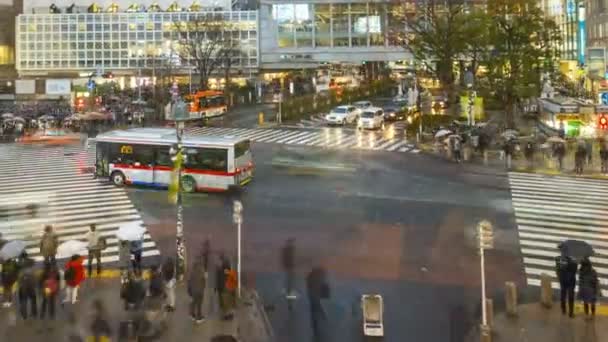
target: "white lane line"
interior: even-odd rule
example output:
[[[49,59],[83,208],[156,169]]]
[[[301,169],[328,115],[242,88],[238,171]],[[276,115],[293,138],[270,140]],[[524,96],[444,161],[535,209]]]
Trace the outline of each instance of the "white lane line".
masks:
[[[604,208],[606,207],[605,203],[608,198],[598,198],[594,201],[590,201],[585,199],[578,199],[574,202],[571,197],[567,198],[557,198],[553,196],[524,196],[517,194],[512,194],[512,200],[514,201],[526,203],[545,203],[549,204],[562,203],[567,203],[568,206],[572,206],[594,208]]]
[[[412,148],[405,146],[407,147],[402,147],[398,149],[398,152],[407,152]]]
[[[310,137],[314,136],[317,134],[314,132],[307,132],[295,138],[289,139],[283,142],[286,144],[290,144],[299,145],[303,141]]]
[[[394,144],[386,148],[386,151],[393,151],[401,147],[406,144],[407,144],[407,141],[405,140],[397,140]]]
[[[530,241],[534,240],[545,241],[554,241],[552,245],[557,246],[557,243],[563,242],[565,240],[563,236],[556,236],[552,235],[531,233],[522,230],[519,231],[520,241]],[[578,240],[586,242],[594,248],[599,247],[608,247],[608,242],[604,242],[596,240],[584,239],[578,239]]]
[[[576,220],[563,222],[551,221],[547,217],[541,216],[529,217],[531,216],[520,217],[516,214],[516,220],[518,224],[537,226],[551,227],[556,228],[569,229],[581,231],[586,231],[607,232],[608,228],[605,224],[595,225],[587,223],[580,222]]]
[[[579,208],[570,206],[566,203],[558,203],[554,202],[552,203],[557,205],[546,204],[536,203],[521,203],[518,201],[515,202],[517,206],[524,205],[526,210],[537,209],[541,209],[552,215],[556,214],[563,215],[562,211],[566,211],[570,213],[576,213],[595,214],[599,216],[608,215],[608,210],[595,209],[589,208]]]
[[[608,220],[608,215],[604,215],[597,213],[588,213],[587,211],[579,210],[575,210],[571,208],[564,210],[565,208],[561,211],[556,211],[555,209],[551,209],[537,208],[537,206],[527,205],[523,206],[513,203],[513,207],[515,208],[516,214],[525,213],[537,213],[544,214],[548,216],[553,220],[560,220],[563,218],[577,218],[599,219]]]
[[[271,135],[276,134],[277,131],[268,129],[261,129],[260,131],[255,134],[249,136],[248,138],[253,141],[259,141],[259,139],[264,138]]]
[[[381,150],[385,149],[389,146],[393,145],[395,142],[395,140],[393,139],[391,139],[383,143],[375,148],[373,149],[377,150]]]
[[[18,222],[0,222],[0,230],[5,229],[16,229],[16,226],[23,226],[37,225],[48,224],[48,218],[36,218],[36,219],[24,221],[20,221],[19,225],[15,224]],[[72,221],[80,219],[88,219],[97,217],[102,216],[98,211],[94,213],[90,213],[77,215],[67,216],[57,216],[52,218],[53,224],[54,226],[58,223]],[[129,209],[111,212],[107,212],[105,216],[109,215],[118,216],[124,214],[138,214],[138,211],[134,208]],[[26,229],[22,227],[18,229]]]
[[[272,134],[265,136],[266,137],[256,139],[256,141],[261,142],[266,142],[271,139],[274,139],[279,138],[290,134],[294,131],[273,131]]]
[[[608,234],[604,233],[600,234],[589,232],[580,232],[578,231],[554,229],[541,227],[535,227],[524,225],[518,225],[520,237],[523,232],[531,232],[544,234],[554,234],[554,236],[558,236],[563,241],[565,236],[574,238],[578,239],[582,238],[585,239],[589,239],[598,241],[606,241],[608,248]]]
[[[266,142],[273,143],[279,143],[279,144],[286,140],[294,138],[300,136],[306,132],[296,131],[291,132],[291,133],[279,138],[269,140]]]

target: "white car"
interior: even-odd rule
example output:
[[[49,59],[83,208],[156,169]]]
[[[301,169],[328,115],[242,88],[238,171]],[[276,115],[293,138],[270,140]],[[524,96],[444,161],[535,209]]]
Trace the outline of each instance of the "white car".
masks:
[[[384,113],[383,109],[376,107],[370,107],[365,109],[359,118],[357,126],[360,129],[375,129],[384,127]]]
[[[338,124],[343,125],[356,122],[361,113],[361,110],[353,106],[349,105],[345,105],[343,106],[339,106],[331,110],[329,114],[325,118],[328,124]]]
[[[362,110],[366,109],[373,106],[371,102],[369,101],[358,101],[352,104],[354,105],[354,106]]]

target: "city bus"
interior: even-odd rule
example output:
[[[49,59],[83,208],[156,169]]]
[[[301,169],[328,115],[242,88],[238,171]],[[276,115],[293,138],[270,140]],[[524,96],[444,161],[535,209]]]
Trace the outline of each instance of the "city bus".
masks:
[[[189,104],[190,118],[208,118],[222,115],[227,112],[227,107],[224,95],[221,91],[209,90],[199,91],[193,94],[186,96],[185,99]]]
[[[174,165],[169,151],[177,142],[175,129],[165,128],[135,128],[133,129],[111,131],[97,136],[94,140],[96,149],[95,175],[100,178],[106,178],[116,186],[138,185],[168,188]],[[182,142],[186,157],[182,170],[181,187],[184,192],[207,191],[205,192],[225,191],[231,188],[244,186],[252,180],[254,168],[249,140],[231,136],[194,136],[184,135]]]

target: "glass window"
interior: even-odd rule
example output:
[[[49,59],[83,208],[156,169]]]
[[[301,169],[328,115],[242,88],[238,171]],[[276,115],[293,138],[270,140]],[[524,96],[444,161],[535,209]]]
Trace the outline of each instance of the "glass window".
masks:
[[[313,6],[310,4],[295,4],[295,19],[296,41],[296,45],[299,47],[312,47],[313,31]]]
[[[339,47],[349,46],[349,31],[348,4],[333,4],[332,7],[332,17],[333,39],[334,46]]]
[[[385,18],[386,10],[385,4],[375,3],[369,3],[369,14],[367,19],[368,23],[369,35],[370,41],[370,45],[375,46],[383,46],[384,44],[386,28]]]
[[[330,8],[331,8],[329,4],[315,4],[314,10],[315,16],[315,46],[331,46],[331,17]]]
[[[354,3],[350,5],[351,31],[351,42],[352,46],[367,46],[368,17],[367,14],[367,3]]]
[[[186,168],[191,168],[207,170],[220,171],[227,172],[227,149],[215,148],[186,148],[187,157],[187,161],[185,164]]]
[[[251,141],[247,140],[236,144],[234,148],[235,158],[239,158],[241,156],[247,153],[250,149],[250,142]]]
[[[277,4],[273,6],[273,18],[277,24],[278,30],[278,43],[279,47],[294,47],[294,32],[295,12],[295,8],[293,4],[281,5]]]
[[[156,165],[160,166],[173,167],[173,163],[169,152],[169,147],[158,147],[157,152]]]

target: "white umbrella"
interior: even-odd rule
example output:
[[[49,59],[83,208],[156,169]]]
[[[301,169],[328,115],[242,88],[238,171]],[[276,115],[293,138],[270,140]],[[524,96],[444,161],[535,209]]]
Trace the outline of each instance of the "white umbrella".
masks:
[[[14,117],[13,119],[14,121],[25,122],[26,120],[22,117],[16,116],[18,117]]]
[[[0,116],[4,119],[10,119],[14,117],[14,114],[10,113],[5,113]]]
[[[565,143],[565,140],[557,136],[553,136],[549,138],[548,137],[547,142],[556,143]]]
[[[506,138],[507,137],[517,137],[519,134],[520,133],[515,130],[510,129],[506,130],[501,134],[501,136]]]
[[[143,239],[143,235],[144,235],[146,231],[144,227],[143,227],[138,223],[132,222],[120,226],[116,234],[118,239],[124,241],[135,241]]]
[[[460,139],[461,141],[462,137],[461,136],[456,134],[451,134],[453,135],[450,135],[446,138],[451,139]]]
[[[14,240],[6,243],[0,250],[0,258],[5,259],[9,259],[14,258],[20,255],[25,249],[27,245],[25,241],[19,240]]]
[[[68,258],[74,255],[83,255],[87,254],[88,243],[86,242],[75,240],[69,240],[60,244],[57,249],[57,258]]]
[[[435,138],[440,138],[447,135],[452,134],[452,131],[445,129],[441,129],[435,134]]]

